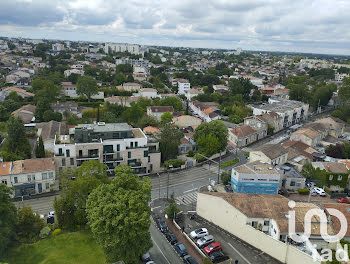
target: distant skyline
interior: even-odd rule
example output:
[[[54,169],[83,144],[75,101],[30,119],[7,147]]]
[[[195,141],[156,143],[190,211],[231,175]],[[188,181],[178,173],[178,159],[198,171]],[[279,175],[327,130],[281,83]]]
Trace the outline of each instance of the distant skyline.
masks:
[[[133,43],[144,45],[169,46],[203,48],[214,48],[274,51],[350,55],[350,20],[347,16],[350,12],[350,1],[342,0],[297,0],[293,1],[285,0],[218,0],[214,1],[192,0],[179,0],[175,1],[161,0],[135,0],[131,1],[115,0],[76,0],[72,1],[62,0],[53,1],[37,0],[0,0],[0,36],[31,38],[62,39],[77,41],[120,42]]]

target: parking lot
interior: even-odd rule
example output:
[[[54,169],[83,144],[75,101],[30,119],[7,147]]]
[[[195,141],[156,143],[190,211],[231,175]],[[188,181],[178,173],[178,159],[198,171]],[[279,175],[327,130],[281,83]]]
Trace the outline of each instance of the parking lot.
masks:
[[[191,231],[200,228],[207,228],[210,235],[214,236],[215,241],[220,242],[222,248],[222,252],[229,256],[230,260],[221,263],[231,263],[230,261],[231,259],[233,264],[237,259],[239,264],[243,263],[246,264],[276,264],[281,263],[267,255],[250,245],[249,245],[225,231],[208,222],[196,215],[194,215],[194,219],[190,219],[189,215],[185,215],[179,222],[179,226],[185,225],[185,232],[189,235]]]

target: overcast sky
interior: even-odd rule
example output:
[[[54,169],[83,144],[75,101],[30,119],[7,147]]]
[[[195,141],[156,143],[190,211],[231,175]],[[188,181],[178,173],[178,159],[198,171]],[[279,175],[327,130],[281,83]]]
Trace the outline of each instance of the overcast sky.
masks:
[[[183,46],[189,47],[218,48],[258,50],[305,52],[337,54],[345,54],[350,55],[350,0],[224,0],[92,0],[0,0],[0,36],[94,41],[109,42],[123,42],[150,45]]]

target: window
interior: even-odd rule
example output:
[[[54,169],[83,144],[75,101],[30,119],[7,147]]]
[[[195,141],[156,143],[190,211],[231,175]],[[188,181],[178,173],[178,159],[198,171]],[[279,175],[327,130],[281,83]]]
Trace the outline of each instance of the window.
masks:
[[[62,158],[62,166],[66,166],[66,162],[65,158]]]
[[[43,180],[47,179],[47,173],[42,173],[42,178]]]
[[[74,165],[74,158],[70,158],[70,165]]]
[[[2,184],[8,185],[7,184],[7,180],[2,180]]]
[[[53,177],[53,172],[49,172],[48,175],[49,173],[49,178],[52,179]]]
[[[62,148],[59,148],[59,155],[62,155],[63,153]]]
[[[138,147],[138,142],[135,142],[135,147]]]
[[[148,156],[148,162],[152,162],[150,160],[150,156]]]
[[[121,145],[117,144],[117,151],[120,151],[120,146]]]
[[[14,177],[14,183],[18,183],[18,178],[16,177]]]
[[[68,148],[66,151],[66,156],[69,157],[70,157],[70,150]]]
[[[130,142],[130,147],[133,148],[134,147],[134,143],[132,142]]]
[[[341,181],[342,179],[342,175],[338,175],[338,181]]]
[[[82,150],[79,150],[79,157],[82,157],[83,153],[82,155]]]
[[[252,225],[255,229],[257,226],[258,222],[256,221],[252,221]]]
[[[333,179],[333,175],[329,175],[329,180],[332,180]]]
[[[46,185],[46,189],[48,190],[50,188],[49,183],[44,184]]]
[[[269,220],[265,220],[264,222],[264,226],[269,226],[270,221]]]
[[[295,181],[291,181],[290,184],[290,186],[295,186]]]
[[[28,182],[31,182],[31,175],[27,175],[27,178]]]
[[[32,180],[35,181],[35,175],[32,175]]]
[[[144,157],[147,157],[148,155],[148,151],[144,151]]]
[[[128,152],[128,158],[131,158],[131,152]]]

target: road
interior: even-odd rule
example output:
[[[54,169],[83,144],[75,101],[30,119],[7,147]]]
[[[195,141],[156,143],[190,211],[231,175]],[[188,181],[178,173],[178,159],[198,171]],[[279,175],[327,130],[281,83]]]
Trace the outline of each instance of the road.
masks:
[[[54,210],[53,207],[53,205],[55,197],[59,198],[59,195],[55,195],[57,196],[50,196],[32,199],[16,202],[13,203],[19,208],[24,206],[27,205],[31,206],[34,212],[37,212],[41,214],[45,214],[47,215],[50,211]]]

